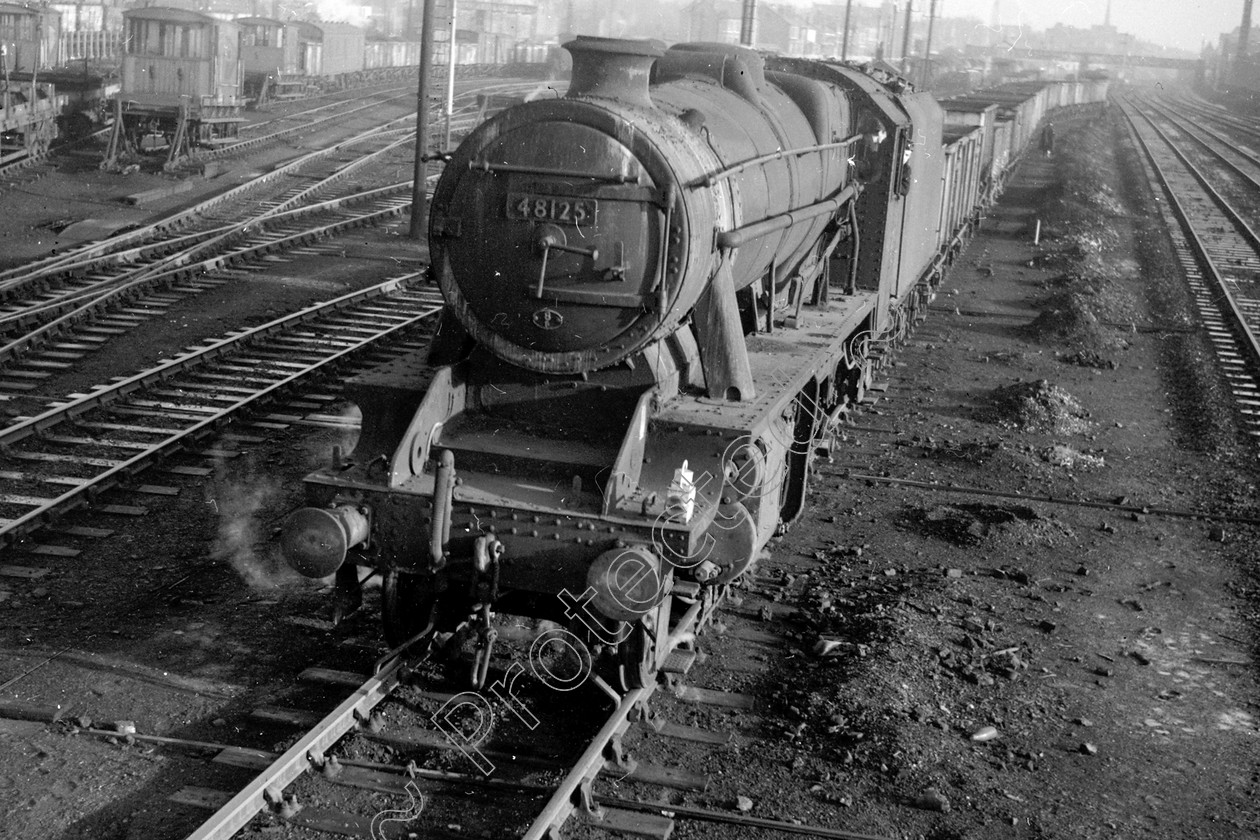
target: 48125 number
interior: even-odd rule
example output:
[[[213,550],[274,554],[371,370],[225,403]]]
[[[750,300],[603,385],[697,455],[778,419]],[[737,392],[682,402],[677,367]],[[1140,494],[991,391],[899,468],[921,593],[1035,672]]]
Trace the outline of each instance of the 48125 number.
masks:
[[[507,198],[507,214],[509,218],[577,225],[594,225],[596,221],[598,205],[596,200],[570,197],[541,195],[526,193],[510,193]]]

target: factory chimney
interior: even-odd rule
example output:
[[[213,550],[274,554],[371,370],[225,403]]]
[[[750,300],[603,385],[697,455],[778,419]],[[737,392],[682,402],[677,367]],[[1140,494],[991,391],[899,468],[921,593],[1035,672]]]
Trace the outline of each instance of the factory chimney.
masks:
[[[1252,9],[1253,0],[1244,0],[1242,23],[1240,29],[1238,43],[1236,53],[1236,61],[1240,63],[1246,58],[1249,37],[1251,29]]]

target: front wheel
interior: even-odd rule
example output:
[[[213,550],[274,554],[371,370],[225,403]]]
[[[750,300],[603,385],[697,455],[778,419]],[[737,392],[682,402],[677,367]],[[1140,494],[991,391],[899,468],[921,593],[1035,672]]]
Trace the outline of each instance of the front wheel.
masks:
[[[617,656],[619,689],[624,692],[650,685],[656,676],[656,650],[657,642],[643,619],[633,623],[628,637],[619,644]]]
[[[381,611],[385,638],[391,648],[399,646],[411,639],[427,627],[431,627],[436,619],[438,602],[435,582],[433,578],[415,574],[402,574],[396,569],[390,569],[383,574]]]

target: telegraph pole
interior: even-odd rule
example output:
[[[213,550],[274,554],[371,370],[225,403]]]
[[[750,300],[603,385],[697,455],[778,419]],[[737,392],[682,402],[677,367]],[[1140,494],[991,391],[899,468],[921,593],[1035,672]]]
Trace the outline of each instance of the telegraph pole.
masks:
[[[936,10],[937,0],[930,0],[929,20],[925,48],[924,60],[921,85],[922,89],[927,90],[930,84],[931,58],[931,52],[933,33],[934,21]]]
[[[420,65],[418,79],[416,130],[416,144],[412,196],[411,221],[409,234],[412,239],[420,240],[424,237],[427,220],[427,163],[425,156],[428,150],[429,126],[429,114],[428,99],[430,83],[429,77],[432,61],[434,8],[436,0],[423,0]]]
[[[844,29],[842,43],[842,50],[841,61],[847,61],[847,53],[849,40],[850,26],[850,19],[853,0],[846,0],[846,5]]]
[[[1253,0],[1244,0],[1242,23],[1241,24],[1235,59],[1237,63],[1241,64],[1245,58],[1247,53],[1252,19]]]
[[[453,114],[453,106],[455,79],[457,23],[457,0],[449,0],[450,22],[448,38],[448,71],[446,99],[443,151],[449,150],[451,145],[451,125]]]
[[[907,0],[903,37],[902,50],[901,68],[903,75],[907,72],[909,52],[911,37],[911,19],[913,4],[913,0]]]
[[[742,9],[740,40],[741,45],[749,47],[753,47],[755,43],[756,0],[743,0]]]

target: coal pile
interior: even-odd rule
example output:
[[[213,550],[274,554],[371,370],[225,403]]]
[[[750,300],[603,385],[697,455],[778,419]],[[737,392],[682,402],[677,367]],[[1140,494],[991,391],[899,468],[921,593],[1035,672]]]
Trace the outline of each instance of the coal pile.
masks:
[[[1032,382],[1022,382],[995,389],[991,397],[992,406],[991,419],[999,425],[1017,430],[1062,435],[1081,434],[1089,429],[1088,412],[1067,392],[1043,379]]]
[[[1021,521],[1028,522],[1039,518],[1033,510],[1025,506],[998,506],[983,504],[971,504],[949,505],[944,504],[926,508],[913,508],[905,518],[917,525],[922,533],[961,547],[978,546],[990,533],[994,527]]]

